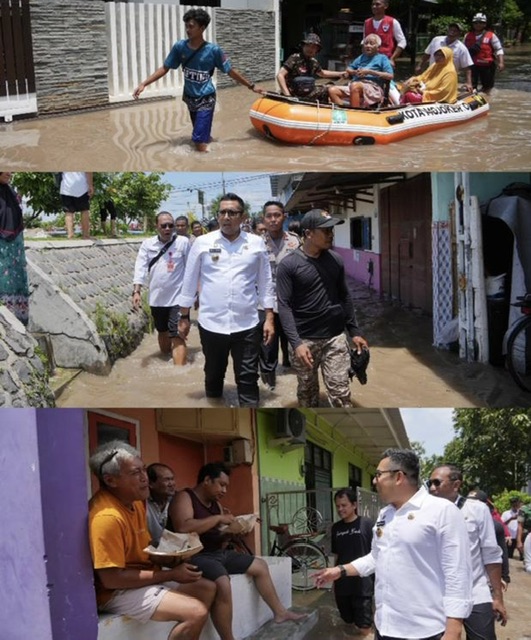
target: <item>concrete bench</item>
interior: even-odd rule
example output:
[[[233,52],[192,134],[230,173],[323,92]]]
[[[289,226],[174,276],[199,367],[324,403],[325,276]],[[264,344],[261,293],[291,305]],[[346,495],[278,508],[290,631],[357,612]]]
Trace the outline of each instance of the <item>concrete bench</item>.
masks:
[[[273,617],[271,611],[259,595],[253,580],[245,575],[232,575],[231,580],[234,613],[233,618],[233,634],[236,640],[240,640],[249,636],[255,632],[264,624]],[[150,622],[143,624],[139,623],[125,616],[110,614],[99,614],[98,640],[167,640],[168,634],[176,623]],[[262,557],[268,564],[273,581],[279,597],[283,605],[287,608],[291,607],[292,602],[291,585],[291,562],[289,558],[269,557]],[[220,640],[209,618],[199,640]]]

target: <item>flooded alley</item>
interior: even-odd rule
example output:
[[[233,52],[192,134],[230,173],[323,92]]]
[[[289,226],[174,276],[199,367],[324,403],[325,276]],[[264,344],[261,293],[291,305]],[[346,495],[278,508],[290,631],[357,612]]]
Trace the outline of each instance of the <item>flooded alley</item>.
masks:
[[[431,318],[382,300],[364,285],[350,280],[360,326],[371,347],[371,359],[368,371],[368,383],[364,387],[354,379],[351,386],[355,405],[361,407],[418,407],[531,406],[531,395],[520,391],[506,370],[490,366],[462,361],[453,353],[433,348]],[[200,347],[197,326],[194,321],[189,340],[190,363],[182,368],[176,367],[167,359],[160,356],[155,334],[147,335],[139,347],[128,357],[116,362],[109,376],[81,373],[68,384],[57,400],[58,407],[190,407],[237,406],[237,394],[230,362],[222,401],[213,402],[206,399],[203,390],[203,372],[204,358]],[[260,385],[261,407],[296,407],[296,377],[292,370],[279,367],[276,388],[273,392]],[[322,394],[321,405],[326,406],[326,397]]]
[[[476,121],[421,135],[394,144],[357,147],[315,147],[289,146],[263,138],[252,126],[249,119],[249,110],[256,96],[241,86],[220,90],[210,154],[198,154],[192,148],[190,141],[191,129],[187,111],[180,98],[132,103],[121,106],[61,116],[32,118],[0,125],[2,140],[0,159],[6,166],[16,166],[18,170],[56,171],[60,169],[109,171],[114,170],[187,170],[194,171],[223,170],[272,171],[297,170],[352,170],[353,160],[365,170],[395,170],[399,165],[403,171],[419,170],[436,171],[454,170],[458,163],[469,171],[518,170],[531,164],[531,88],[529,78],[530,45],[508,49],[505,71],[497,76],[497,84],[491,95],[489,115]],[[275,90],[275,82],[259,83],[264,89]],[[410,73],[404,64],[397,76],[405,77]]]

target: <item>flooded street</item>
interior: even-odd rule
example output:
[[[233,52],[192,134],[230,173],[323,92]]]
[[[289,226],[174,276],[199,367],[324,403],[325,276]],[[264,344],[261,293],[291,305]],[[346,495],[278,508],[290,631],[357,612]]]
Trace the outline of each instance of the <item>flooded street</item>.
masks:
[[[509,48],[506,58],[507,69],[497,76],[497,83],[490,99],[491,109],[488,116],[470,123],[418,136],[394,144],[357,147],[313,147],[289,146],[265,139],[250,125],[249,109],[257,95],[240,86],[220,91],[213,132],[214,140],[209,154],[197,154],[190,145],[191,130],[188,114],[180,98],[152,102],[148,101],[73,115],[35,118],[0,125],[1,146],[0,161],[19,170],[92,170],[96,171],[161,170],[203,171],[224,169],[253,171],[328,170],[339,171],[352,170],[354,160],[365,170],[393,171],[397,169],[430,171],[464,169],[471,171],[518,170],[531,166],[531,46]],[[270,90],[276,88],[273,80],[259,85]],[[408,69],[404,68],[397,75],[405,78]]]
[[[361,407],[422,407],[531,406],[531,395],[520,391],[505,370],[479,364],[460,361],[455,354],[432,348],[431,318],[384,302],[362,284],[351,282],[359,323],[371,346],[371,360],[368,371],[368,384],[362,387],[355,379],[351,386],[355,405]],[[237,406],[237,395],[230,361],[223,400],[212,403],[203,396],[203,369],[204,359],[199,342],[197,327],[194,322],[189,339],[190,364],[181,369],[159,355],[156,335],[147,335],[135,353],[116,363],[108,377],[82,373],[73,380],[57,400],[58,406],[65,407],[190,407]],[[296,407],[296,377],[292,370],[280,367],[277,376],[277,386],[274,392],[260,385],[261,407]],[[321,405],[327,407],[326,398],[322,394]]]

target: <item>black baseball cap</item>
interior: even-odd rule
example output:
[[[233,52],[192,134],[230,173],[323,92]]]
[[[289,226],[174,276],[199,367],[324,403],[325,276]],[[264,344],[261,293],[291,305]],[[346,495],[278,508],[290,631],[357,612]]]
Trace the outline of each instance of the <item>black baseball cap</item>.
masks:
[[[329,228],[344,223],[344,220],[330,216],[329,212],[323,209],[312,209],[304,215],[301,221],[301,228],[304,229]]]

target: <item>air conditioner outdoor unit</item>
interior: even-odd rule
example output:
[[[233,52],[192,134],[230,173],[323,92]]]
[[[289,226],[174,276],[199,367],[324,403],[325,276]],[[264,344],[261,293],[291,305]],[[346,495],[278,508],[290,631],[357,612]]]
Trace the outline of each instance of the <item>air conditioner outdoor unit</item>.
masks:
[[[285,440],[289,445],[304,445],[306,441],[306,419],[305,415],[296,409],[283,409],[278,411],[276,438]]]
[[[224,462],[230,465],[248,464],[252,464],[252,460],[253,458],[250,440],[242,438],[232,441],[229,446],[224,447],[223,451]]]

